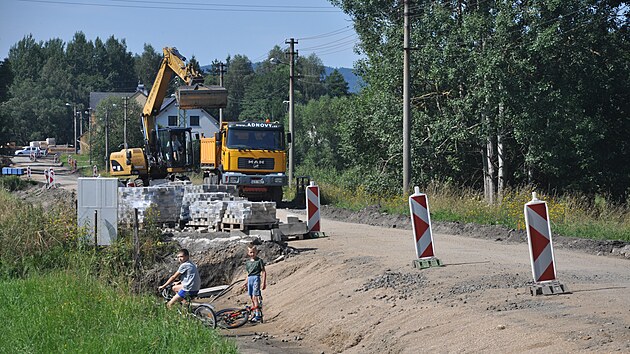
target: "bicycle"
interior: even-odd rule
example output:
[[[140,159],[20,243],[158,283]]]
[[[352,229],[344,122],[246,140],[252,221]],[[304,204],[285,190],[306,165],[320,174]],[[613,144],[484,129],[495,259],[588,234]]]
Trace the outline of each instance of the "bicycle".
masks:
[[[246,306],[243,308],[227,308],[216,312],[217,326],[227,329],[232,329],[237,328],[242,326],[253,319],[255,313],[254,310],[259,310],[259,321],[257,322],[263,323],[262,304],[262,296],[260,296],[259,302],[259,306],[255,307]]]
[[[178,313],[194,317],[201,321],[206,326],[214,329],[217,325],[217,321],[215,312],[212,306],[208,304],[198,303],[194,303],[193,300],[197,298],[188,295],[184,298],[184,302],[180,303],[180,308],[178,308]],[[167,303],[174,297],[173,292],[171,291],[174,284],[170,284],[170,285],[162,289],[161,294]],[[183,307],[184,311],[181,311]]]
[[[246,306],[243,308],[228,308],[220,310],[215,313],[217,326],[226,329],[234,329],[242,326],[252,319],[255,310],[259,310],[259,322],[263,324],[262,303],[262,296],[259,296],[259,306],[255,307]],[[225,294],[236,284],[243,281],[243,278],[234,282],[228,287],[213,297],[210,303],[214,302],[217,299]]]

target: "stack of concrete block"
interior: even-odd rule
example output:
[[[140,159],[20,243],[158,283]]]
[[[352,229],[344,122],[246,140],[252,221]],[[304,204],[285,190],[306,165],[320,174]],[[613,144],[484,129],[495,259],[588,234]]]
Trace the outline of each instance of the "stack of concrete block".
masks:
[[[209,201],[197,200],[192,203],[189,208],[190,210],[190,221],[188,221],[188,225],[197,226],[206,226],[210,228],[217,229],[224,215],[227,205],[227,201]]]
[[[134,208],[137,208],[139,212],[139,223],[143,223],[148,214],[148,208],[152,209],[152,215],[157,223],[174,223],[178,221],[181,210],[181,206],[184,193],[184,184],[176,185],[165,184],[161,185],[140,188],[134,187],[120,187],[118,190],[118,208],[119,222],[126,224],[133,224],[134,212]]]
[[[192,220],[190,207],[195,201],[201,201],[232,200],[238,196],[238,191],[236,186],[230,185],[217,185],[204,184],[200,185],[188,185],[184,187],[184,195],[182,200],[182,204],[179,217],[183,221]]]
[[[254,225],[270,225],[275,224],[279,221],[276,217],[276,202],[253,202],[244,200],[246,201],[231,201],[227,202],[227,206],[222,223],[227,224]]]

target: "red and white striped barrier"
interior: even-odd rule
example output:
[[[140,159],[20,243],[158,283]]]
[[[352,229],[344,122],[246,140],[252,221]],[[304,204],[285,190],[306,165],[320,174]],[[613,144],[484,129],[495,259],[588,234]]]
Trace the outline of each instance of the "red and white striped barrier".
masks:
[[[418,259],[414,261],[413,266],[422,269],[442,265],[441,261],[435,257],[433,246],[433,237],[432,233],[428,199],[426,194],[420,193],[419,187],[415,186],[414,193],[409,198],[409,203],[412,226],[414,237],[416,253]]]
[[[538,199],[533,192],[531,201],[525,204],[524,209],[531,265],[534,282],[539,283],[531,289],[532,293],[554,294],[565,293],[567,292],[564,286],[557,281],[556,274],[555,261],[547,203]]]
[[[48,182],[47,184],[48,188],[56,188],[55,181],[55,173],[52,167],[49,171],[48,174]]]
[[[306,189],[307,209],[307,229],[309,233],[316,232],[320,232],[321,225],[320,224],[320,191],[318,186],[311,180],[309,187],[308,185]]]
[[[31,179],[32,175],[32,171],[30,166],[27,166],[26,171],[28,181],[29,180]]]

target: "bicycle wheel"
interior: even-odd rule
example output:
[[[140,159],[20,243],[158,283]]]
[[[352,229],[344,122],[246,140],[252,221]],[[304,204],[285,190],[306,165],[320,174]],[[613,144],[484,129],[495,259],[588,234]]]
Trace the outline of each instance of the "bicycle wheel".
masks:
[[[193,312],[194,316],[198,318],[206,327],[212,328],[216,328],[217,323],[216,316],[214,311],[210,305],[202,304],[197,307]]]
[[[247,309],[227,308],[216,312],[217,324],[219,327],[229,329],[237,328],[244,325],[249,319],[250,311]]]

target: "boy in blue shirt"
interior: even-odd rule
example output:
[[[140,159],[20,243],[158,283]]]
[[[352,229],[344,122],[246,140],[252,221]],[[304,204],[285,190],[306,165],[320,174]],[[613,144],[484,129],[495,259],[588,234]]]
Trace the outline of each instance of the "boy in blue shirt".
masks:
[[[251,244],[248,247],[248,255],[249,259],[245,262],[245,266],[247,274],[246,282],[243,286],[248,288],[248,294],[252,300],[253,317],[250,321],[255,322],[260,322],[262,319],[262,299],[261,290],[266,290],[266,274],[264,261],[258,257],[258,251],[255,245]]]

